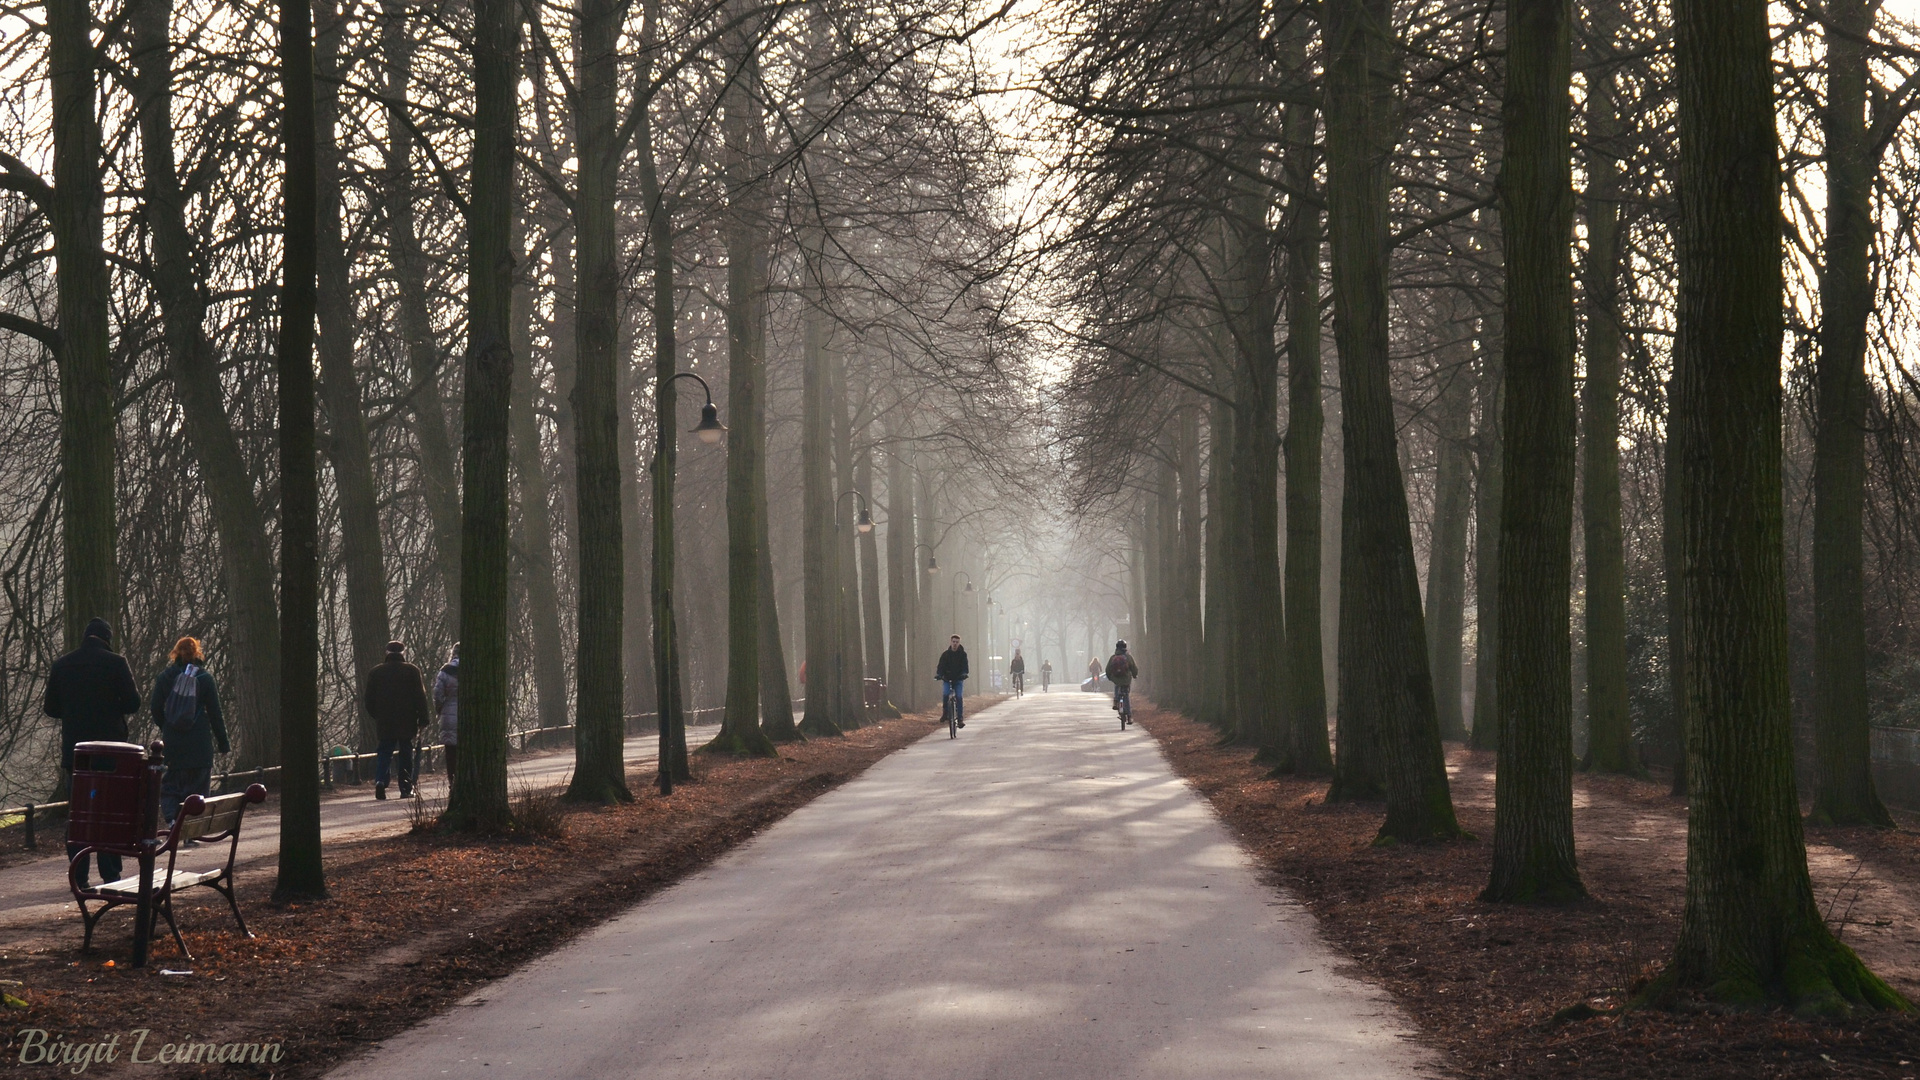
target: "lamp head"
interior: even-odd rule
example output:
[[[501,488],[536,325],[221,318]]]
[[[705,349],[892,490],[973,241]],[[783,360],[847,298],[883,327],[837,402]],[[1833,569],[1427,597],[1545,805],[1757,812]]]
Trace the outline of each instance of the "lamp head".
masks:
[[[975,591],[973,583],[969,580],[964,590],[964,592],[971,594]]]
[[[710,401],[702,407],[701,420],[692,431],[704,444],[715,445],[723,441],[727,429],[720,423],[716,406]]]
[[[855,527],[857,532],[864,535],[872,532],[874,528],[874,523],[869,509],[863,507],[859,510]]]
[[[926,571],[929,573],[938,573],[940,569],[937,560],[936,556],[930,556],[927,563]]]

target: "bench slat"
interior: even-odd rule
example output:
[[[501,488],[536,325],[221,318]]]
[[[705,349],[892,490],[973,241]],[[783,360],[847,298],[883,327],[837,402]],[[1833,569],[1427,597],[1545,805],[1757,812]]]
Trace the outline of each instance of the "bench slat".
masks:
[[[177,869],[171,872],[171,881],[168,880],[168,871],[156,870],[152,886],[157,894],[165,888],[178,891],[222,876],[222,870],[196,872]],[[138,895],[140,880],[137,875],[100,885],[96,891],[121,895],[133,896]]]

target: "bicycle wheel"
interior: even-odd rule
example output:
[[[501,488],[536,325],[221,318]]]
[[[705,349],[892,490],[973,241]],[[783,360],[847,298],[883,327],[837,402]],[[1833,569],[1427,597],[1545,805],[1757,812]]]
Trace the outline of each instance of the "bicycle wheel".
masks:
[[[956,712],[950,707],[947,712],[946,717],[949,729],[949,736],[951,740],[957,738],[958,725]]]

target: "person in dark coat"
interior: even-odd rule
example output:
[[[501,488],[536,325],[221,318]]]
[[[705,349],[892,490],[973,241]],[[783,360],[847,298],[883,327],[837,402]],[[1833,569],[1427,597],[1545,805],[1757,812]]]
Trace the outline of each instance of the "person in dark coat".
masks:
[[[165,745],[165,772],[162,778],[160,808],[164,821],[173,822],[181,803],[190,795],[208,796],[216,748],[221,755],[231,750],[213,676],[205,670],[201,642],[186,635],[177,641],[171,653],[169,665],[157,675],[150,700],[150,713]],[[172,726],[167,723],[168,703],[179,679],[189,668],[193,668],[196,705],[191,721],[184,726]]]
[[[55,660],[49,671],[43,705],[45,715],[61,721],[61,767],[70,790],[74,745],[86,741],[126,741],[129,735],[127,717],[141,707],[138,691],[125,658],[111,651],[112,630],[104,619],[95,618],[86,626],[81,647]],[[122,861],[118,855],[96,854],[103,881],[119,880]],[[70,860],[79,850],[79,844],[67,846]],[[81,868],[80,881],[86,883],[86,867]]]
[[[400,750],[399,775],[401,798],[411,798],[414,781],[412,744],[418,732],[430,719],[429,706],[421,673],[417,667],[406,661],[404,643],[392,640],[387,646],[385,660],[368,674],[365,702],[368,713],[374,718],[378,741],[376,765],[375,799],[385,799],[393,756],[396,750]]]
[[[959,728],[965,726],[962,699],[963,683],[970,673],[967,654],[958,635],[950,637],[950,647],[941,654],[936,666],[936,678],[943,683],[943,706],[947,697],[951,697]]]

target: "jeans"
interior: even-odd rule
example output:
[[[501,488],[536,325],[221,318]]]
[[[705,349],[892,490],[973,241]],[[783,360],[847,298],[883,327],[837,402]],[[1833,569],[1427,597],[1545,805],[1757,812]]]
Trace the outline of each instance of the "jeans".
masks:
[[[964,720],[964,712],[962,691],[964,680],[942,680],[943,688],[943,708],[948,697],[952,698],[956,720]]]
[[[204,798],[210,792],[211,766],[194,768],[169,766],[163,775],[160,796],[160,812],[162,821],[170,823],[175,819],[181,805],[189,795],[198,794]]]
[[[413,756],[411,740],[391,739],[381,739],[377,746],[375,786],[384,788],[389,781],[390,765],[397,753],[399,780],[403,795],[410,794],[413,781]]]
[[[122,876],[122,856],[101,851],[93,854],[97,861],[102,883],[108,883],[119,880]],[[77,855],[84,845],[69,843],[66,847],[70,862]],[[82,865],[80,877],[83,884],[87,883],[87,867]]]
[[[1114,707],[1117,711],[1123,699],[1130,704],[1130,682],[1128,683],[1116,683],[1114,686]]]

